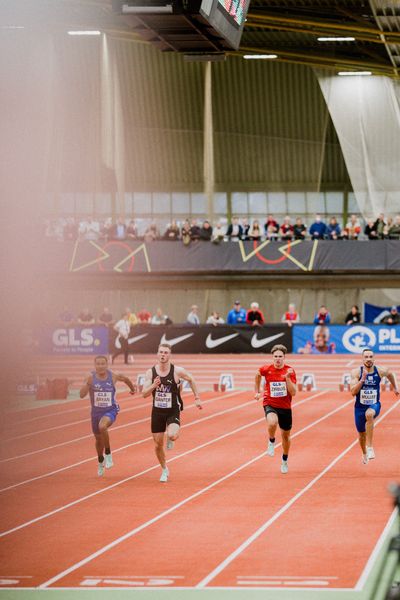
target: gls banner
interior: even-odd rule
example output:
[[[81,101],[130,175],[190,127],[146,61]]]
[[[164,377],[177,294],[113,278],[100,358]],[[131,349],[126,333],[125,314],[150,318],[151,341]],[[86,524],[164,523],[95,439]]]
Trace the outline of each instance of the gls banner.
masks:
[[[130,353],[156,353],[160,343],[167,343],[172,346],[173,353],[268,353],[275,344],[284,344],[290,353],[292,349],[291,332],[289,327],[283,325],[259,327],[222,325],[218,326],[206,325],[196,327],[185,325],[175,326],[136,326],[132,328],[128,340]],[[120,340],[115,332],[110,333],[110,346],[109,351],[112,355],[121,348]]]
[[[45,330],[40,334],[38,351],[44,354],[92,354],[108,354],[109,338],[108,328],[104,327],[71,327],[69,328],[57,328]]]
[[[303,354],[324,354],[343,353],[360,354],[365,347],[369,347],[376,353],[400,353],[400,326],[372,325],[355,325],[351,326],[331,325],[327,326],[317,325],[295,325],[293,328],[293,352]]]

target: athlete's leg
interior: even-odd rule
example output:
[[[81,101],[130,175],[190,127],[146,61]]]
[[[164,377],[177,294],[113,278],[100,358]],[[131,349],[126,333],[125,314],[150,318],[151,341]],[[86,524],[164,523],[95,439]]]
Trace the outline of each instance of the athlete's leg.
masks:
[[[166,459],[164,449],[164,432],[161,432],[157,433],[153,433],[153,438],[155,446],[155,452],[160,464],[162,468],[162,469],[166,469]]]
[[[110,448],[110,443],[109,438],[108,429],[112,424],[114,422],[109,416],[105,415],[100,419],[98,426],[99,431],[102,436],[103,442],[104,447],[106,451],[111,449]]]
[[[103,435],[100,433],[94,434],[95,436],[95,445],[97,454],[100,461],[100,457],[103,457],[104,447]]]
[[[275,435],[278,423],[278,418],[277,414],[273,412],[269,412],[266,416],[269,438],[271,439],[275,438]]]
[[[287,456],[289,453],[290,446],[291,444],[291,440],[290,436],[291,430],[282,430],[281,428],[282,448],[282,453]]]
[[[178,439],[180,431],[180,427],[181,426],[176,423],[170,423],[167,428],[167,436],[171,441],[175,441]]]

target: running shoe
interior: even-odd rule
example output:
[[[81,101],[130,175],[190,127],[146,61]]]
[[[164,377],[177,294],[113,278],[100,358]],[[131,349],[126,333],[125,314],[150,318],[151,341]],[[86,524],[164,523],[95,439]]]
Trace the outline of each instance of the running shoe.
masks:
[[[167,438],[166,449],[169,450],[171,450],[174,446],[174,441],[172,440],[168,437]]]
[[[97,469],[98,476],[103,476],[104,474],[104,461],[100,463],[99,461],[98,466],[98,471]]]
[[[368,464],[369,459],[368,457],[368,453],[362,455],[362,463],[364,464]]]
[[[373,447],[367,447],[367,456],[369,460],[374,459],[375,459],[375,453]]]
[[[282,460],[281,467],[281,473],[284,474],[288,473],[288,461]]]
[[[268,446],[266,453],[269,456],[274,456],[274,452],[275,444],[274,442],[269,441]]]
[[[111,453],[109,454],[105,454],[105,468],[108,469],[112,467],[113,467],[114,462],[113,464],[112,454]]]
[[[168,481],[169,473],[169,469],[167,467],[164,469],[162,469],[162,473],[160,478],[160,482],[166,482]]]

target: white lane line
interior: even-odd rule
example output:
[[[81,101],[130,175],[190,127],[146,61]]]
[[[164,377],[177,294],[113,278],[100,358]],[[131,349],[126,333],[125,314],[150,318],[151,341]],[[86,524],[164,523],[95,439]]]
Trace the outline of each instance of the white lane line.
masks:
[[[269,519],[235,550],[227,557],[212,571],[195,586],[198,589],[203,588],[218,575],[228,566],[246,549],[257,539],[283,514],[300,498],[310,489],[330,470],[358,443],[358,439],[356,439],[313,479],[293,497],[278,511]],[[400,401],[398,401],[393,405],[376,421],[376,425],[382,421],[393,409],[399,405]],[[352,399],[347,404],[354,401]]]
[[[23,454],[0,460],[0,463],[4,463],[23,458],[37,454],[60,447],[84,440],[85,439],[91,439],[94,434],[90,434],[71,439],[66,441]],[[113,426],[112,431],[114,431],[128,427],[148,421],[150,422],[151,416],[149,416],[138,420],[115,426]],[[244,391],[242,390],[221,396],[212,398],[203,402],[203,405],[213,402],[221,398],[226,398],[233,395],[242,393]],[[188,409],[197,406],[193,403],[186,406],[185,408]],[[90,423],[90,417],[88,417],[87,422]],[[151,409],[151,404],[149,401],[148,405]]]
[[[52,475],[62,472],[68,469],[73,468],[94,460],[93,456],[52,471],[8,486],[0,489],[0,493]],[[184,429],[211,419],[215,417],[229,413],[239,409],[254,402],[252,401],[246,401],[246,402],[212,414],[193,421],[189,423],[182,425],[180,429]],[[149,436],[112,450],[113,454],[134,446],[153,440],[152,436]],[[211,400],[207,401],[211,403]]]
[[[26,527],[60,512],[107,491],[111,490],[118,486],[123,484],[151,471],[159,468],[159,463],[140,472],[119,481],[106,487],[96,491],[51,511],[13,528],[9,530],[0,533],[0,538]],[[224,434],[195,447],[176,456],[168,460],[168,463],[172,462],[210,445],[225,438],[235,434],[245,429],[261,422],[265,422],[265,416]],[[321,393],[312,396],[297,403],[299,405],[304,403],[321,394]],[[206,420],[213,417],[211,415],[203,420]],[[280,443],[276,445],[279,447]]]
[[[199,496],[212,489],[221,483],[227,480],[257,461],[265,457],[265,451],[264,451],[212,483],[179,502],[146,522],[114,540],[102,548],[66,569],[38,586],[40,588],[46,588],[74,571],[90,562],[131,537],[165,517]],[[345,403],[304,427],[293,435],[292,438],[296,437],[343,409],[353,400]],[[264,418],[257,421],[264,421]]]

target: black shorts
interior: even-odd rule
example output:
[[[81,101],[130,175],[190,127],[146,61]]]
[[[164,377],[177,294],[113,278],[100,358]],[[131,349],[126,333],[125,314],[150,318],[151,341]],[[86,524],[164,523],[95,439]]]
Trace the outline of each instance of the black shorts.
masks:
[[[287,431],[291,430],[292,426],[292,409],[280,408],[274,407],[269,405],[265,405],[264,410],[266,417],[270,413],[275,413],[278,418],[278,423],[281,430]]]
[[[168,425],[174,423],[180,426],[180,411],[178,407],[171,409],[158,409],[153,407],[151,417],[151,433],[158,433],[165,432]]]

